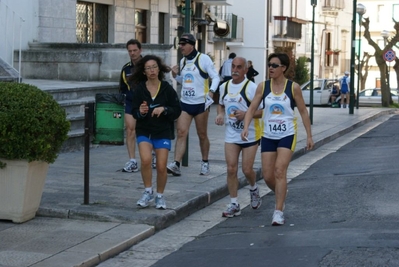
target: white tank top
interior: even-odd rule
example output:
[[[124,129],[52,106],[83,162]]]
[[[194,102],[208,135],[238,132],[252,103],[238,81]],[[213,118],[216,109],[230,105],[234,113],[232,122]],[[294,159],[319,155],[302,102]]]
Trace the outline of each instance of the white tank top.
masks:
[[[201,68],[199,55],[200,57],[201,53],[197,53],[196,57],[191,60],[187,60],[186,58],[182,59],[181,64],[183,67],[181,70],[182,81],[181,100],[183,103],[190,104],[200,104],[205,103],[206,96],[209,90],[209,80],[201,76],[201,71],[205,73],[198,68]],[[195,62],[198,57],[198,67]]]
[[[220,92],[220,96],[219,103],[225,107],[225,142],[228,143],[242,144],[250,142],[254,142],[260,139],[262,131],[261,126],[261,119],[253,119],[248,129],[248,141],[243,141],[241,138],[241,133],[244,126],[243,121],[238,121],[234,115],[234,111],[238,110],[247,111],[250,104],[256,93],[257,85],[251,81],[246,79],[239,84],[232,83],[232,80],[222,84],[219,88]],[[227,86],[227,94],[225,92]]]
[[[272,86],[273,88],[272,80],[264,82],[264,110],[262,119],[264,124],[263,135],[264,137],[272,139],[281,139],[288,136],[296,134],[297,130],[297,126],[295,114],[294,109],[295,103],[293,95],[293,81],[286,80],[284,91],[278,95],[273,93]]]

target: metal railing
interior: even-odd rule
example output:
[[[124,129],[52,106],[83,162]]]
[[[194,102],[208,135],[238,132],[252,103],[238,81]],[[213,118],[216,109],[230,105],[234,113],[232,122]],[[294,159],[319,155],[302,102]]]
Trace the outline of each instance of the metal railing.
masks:
[[[18,73],[18,82],[21,82],[21,64],[22,28],[22,24],[25,20],[8,6],[6,1],[0,0],[0,59],[6,63],[8,67],[12,69]],[[17,71],[14,67],[13,68],[15,44],[19,45],[18,62],[19,62]],[[15,39],[19,37],[19,40]]]

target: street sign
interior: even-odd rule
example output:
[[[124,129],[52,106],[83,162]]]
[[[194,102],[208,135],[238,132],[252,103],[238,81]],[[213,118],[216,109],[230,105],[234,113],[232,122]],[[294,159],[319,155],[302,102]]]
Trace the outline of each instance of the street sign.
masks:
[[[395,60],[396,56],[396,54],[394,50],[390,49],[386,51],[385,51],[383,55],[384,60],[388,62],[391,62]]]

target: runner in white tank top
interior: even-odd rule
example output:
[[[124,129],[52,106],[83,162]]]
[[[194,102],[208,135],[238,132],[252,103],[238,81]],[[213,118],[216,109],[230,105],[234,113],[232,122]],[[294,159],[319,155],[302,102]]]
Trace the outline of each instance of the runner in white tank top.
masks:
[[[261,122],[262,110],[258,110],[254,115],[255,119],[250,124],[246,141],[241,139],[241,132],[243,128],[243,120],[253,98],[256,92],[256,85],[247,79],[246,75],[248,68],[246,59],[239,57],[235,57],[232,62],[232,79],[224,83],[220,87],[220,94],[217,117],[216,116],[215,123],[220,126],[225,125],[225,157],[227,168],[227,185],[230,197],[230,203],[227,208],[222,214],[223,217],[232,217],[240,215],[241,211],[238,201],[238,180],[237,175],[240,153],[242,162],[242,170],[249,184],[250,201],[252,209],[258,209],[261,204],[261,200],[258,187],[256,181],[256,175],[253,166],[259,144],[259,139],[261,135]]]
[[[272,225],[283,225],[285,221],[283,212],[287,193],[287,170],[293,154],[296,141],[296,127],[294,111],[294,107],[296,106],[301,116],[307,136],[305,149],[309,150],[313,148],[314,144],[312,137],[310,120],[306,106],[303,98],[301,89],[299,85],[290,81],[284,75],[290,67],[290,57],[285,53],[271,53],[268,58],[268,63],[270,80],[260,83],[257,88],[255,96],[250,105],[244,119],[244,127],[241,136],[244,141],[248,135],[250,123],[254,114],[260,106],[264,108],[264,118],[265,126],[264,135],[261,140],[262,175],[267,185],[275,194],[275,198],[276,202],[272,218]]]

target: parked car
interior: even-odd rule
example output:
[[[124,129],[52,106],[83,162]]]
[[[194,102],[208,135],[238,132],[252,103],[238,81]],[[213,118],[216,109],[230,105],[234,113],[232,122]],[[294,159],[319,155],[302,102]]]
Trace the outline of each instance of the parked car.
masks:
[[[313,104],[316,105],[328,105],[329,103],[330,95],[334,84],[338,84],[338,80],[334,79],[315,79],[313,82]],[[303,97],[306,105],[310,105],[310,81],[308,81],[300,86],[302,91]]]
[[[369,89],[365,89],[359,92],[359,106],[381,106],[381,89],[379,88],[371,88]],[[394,103],[398,103],[398,91],[395,89],[391,89],[391,96]],[[337,103],[341,103],[340,102],[341,97],[339,96],[336,100]]]

